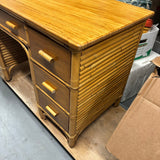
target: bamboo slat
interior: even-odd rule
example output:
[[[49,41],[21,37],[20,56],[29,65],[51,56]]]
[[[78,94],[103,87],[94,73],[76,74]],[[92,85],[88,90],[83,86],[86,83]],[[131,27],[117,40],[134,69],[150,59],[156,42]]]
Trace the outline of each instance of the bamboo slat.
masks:
[[[116,69],[114,69],[112,73],[108,74],[106,74],[105,79],[101,80],[101,78],[98,82],[96,81],[95,80],[94,84],[89,85],[89,87],[86,87],[88,88],[80,92],[79,93],[79,100],[80,100],[84,97],[88,95],[89,96],[90,94],[94,94],[95,93],[107,85],[108,85],[109,82],[114,83],[111,79],[113,78],[117,79],[115,78],[119,78],[118,75],[119,77],[121,72],[116,71]],[[123,67],[126,67],[126,69],[123,68],[124,71],[128,71],[129,69],[127,65],[128,65],[132,62],[129,63],[129,62]],[[91,88],[92,86],[92,89],[89,89],[89,88],[90,87]],[[114,75],[116,74],[117,76]]]
[[[121,52],[125,50],[126,49],[130,49],[134,47],[136,43],[134,42],[131,43],[126,45],[125,47],[117,48],[111,51],[107,52],[106,57],[105,57],[100,61],[95,62],[95,63],[88,67],[80,71],[80,76],[83,77],[87,74],[91,72],[91,71],[101,67],[107,62],[108,62],[110,58],[114,59],[118,53],[119,52]]]
[[[91,65],[95,63],[105,57],[104,56],[103,54],[96,59],[94,59],[94,60],[89,62],[83,66],[80,67],[81,70],[85,69],[85,68],[90,66]],[[129,42],[133,43],[134,39],[135,41],[139,39],[137,39],[138,36],[135,38],[130,39],[128,42],[125,42],[125,46],[127,43],[131,43]],[[117,48],[118,50],[118,47]]]
[[[111,69],[113,68],[111,67],[108,68],[110,69],[101,72],[96,75],[95,75],[91,77],[81,84],[80,83],[80,88],[85,85],[87,86],[89,83],[93,83],[93,81],[97,81],[95,80],[100,81],[102,80],[110,74],[111,71],[112,73],[112,69],[113,70],[117,71],[116,68]],[[120,66],[118,67],[123,67],[123,63],[124,62],[120,63]],[[115,67],[117,66],[113,65],[111,66]],[[123,60],[127,60],[127,56],[126,59]],[[131,56],[132,58],[132,55]]]
[[[123,79],[128,76],[128,74],[125,69],[124,72],[121,73],[118,77],[119,78],[115,77],[117,78],[113,78],[107,81],[104,81],[104,83],[102,83],[102,87],[98,87],[100,88],[94,90],[92,93],[88,94],[84,94],[84,96],[78,99],[78,105],[81,105],[79,104],[86,102],[84,101],[88,100],[95,95],[96,95],[99,90],[101,91],[104,87],[105,85],[105,89],[110,90],[111,87],[112,89],[112,81],[114,81],[114,83],[119,83],[120,80]],[[106,86],[107,84],[107,88]]]
[[[129,34],[125,37],[121,37],[121,40],[120,40],[116,43],[111,44],[100,50],[92,52],[95,53],[91,56],[82,61],[81,61],[80,65],[81,63],[81,70],[89,65],[92,65],[90,64],[94,63],[98,60],[106,56],[104,55],[106,54],[101,54],[104,53],[108,53],[106,52],[114,49],[114,51],[119,48],[123,46],[125,46],[131,42],[132,42],[138,38],[136,37],[140,34],[139,33],[138,31],[137,33],[132,35],[128,33]]]
[[[82,87],[87,81],[86,80],[92,77],[98,76],[99,75],[106,71],[108,69],[112,67],[116,67],[116,66],[121,60],[121,64],[124,60],[124,59],[131,55],[130,53],[133,53],[135,51],[135,47],[133,48],[132,48],[128,51],[118,52],[120,53],[120,57],[119,55],[118,57],[113,55],[114,56],[109,59],[103,62],[106,64],[102,65],[100,68],[99,66],[95,69],[90,71],[89,73],[85,74],[85,76],[80,76],[80,82]],[[128,53],[128,55],[125,54]],[[105,62],[109,62],[107,63],[105,63]]]
[[[133,34],[138,31],[139,31],[140,28],[144,26],[143,25],[142,23],[139,24],[134,26],[128,29],[113,36],[108,39],[105,40],[100,43],[97,44],[92,47],[91,47],[87,49],[82,52],[81,60],[83,60],[90,56],[99,50],[103,49],[105,45],[106,47],[109,46],[110,46],[122,40],[120,37],[122,37],[124,35],[129,34],[127,33]]]
[[[80,64],[80,70],[79,83],[78,96],[77,116],[76,123],[77,121],[76,129],[78,134],[92,121],[106,109],[122,96],[122,93],[126,83],[131,66],[136,52],[137,47],[137,43],[140,37],[143,24],[140,24],[132,28],[128,31],[125,31],[117,35],[110,38],[103,42],[83,51],[82,54]]]
[[[9,73],[11,69],[12,68],[18,64],[23,62],[27,60],[27,58],[26,54],[24,50],[19,43],[14,40],[14,39],[9,36],[4,32],[1,29],[0,32],[0,51],[2,55],[3,61],[5,66]]]
[[[117,97],[122,91],[123,90],[119,90],[112,92],[110,95],[105,97],[105,100],[98,101],[100,102],[98,103],[93,104],[95,105],[88,107],[84,107],[87,109],[82,116],[82,117],[77,116],[77,124],[76,128],[78,132],[80,132],[86,127],[95,119],[105,110],[114,103]]]
[[[82,110],[85,109],[83,106],[88,107],[92,105],[93,104],[97,103],[99,99],[100,100],[101,100],[105,97],[110,93],[114,91],[115,88],[119,87],[119,85],[123,85],[123,81],[127,78],[125,76],[123,79],[115,84],[112,84],[114,85],[107,87],[109,88],[104,88],[104,89],[100,91],[95,95],[90,98],[89,98],[81,104],[79,106],[78,104],[78,109],[80,112],[79,116],[80,115],[84,114],[83,113]]]

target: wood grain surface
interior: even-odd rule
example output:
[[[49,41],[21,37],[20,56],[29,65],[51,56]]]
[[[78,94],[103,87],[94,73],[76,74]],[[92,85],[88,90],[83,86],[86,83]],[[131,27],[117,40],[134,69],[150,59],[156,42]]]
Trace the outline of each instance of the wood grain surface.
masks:
[[[0,4],[0,8],[4,10],[9,11],[24,21],[31,26],[37,29],[55,39],[75,49],[83,49],[92,45],[100,41],[105,39],[110,36],[136,23],[143,21],[152,15],[153,15],[153,12],[148,10],[137,7],[114,0],[69,0],[46,0],[48,1],[40,0],[34,0],[30,1],[26,0],[1,0]]]

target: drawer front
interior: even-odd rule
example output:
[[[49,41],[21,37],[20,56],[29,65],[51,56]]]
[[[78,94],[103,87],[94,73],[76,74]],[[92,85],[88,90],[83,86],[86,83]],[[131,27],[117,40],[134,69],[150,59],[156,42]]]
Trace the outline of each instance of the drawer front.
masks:
[[[63,47],[57,44],[57,43],[46,37],[40,33],[30,28],[26,29],[28,30],[30,44],[31,54],[32,58],[39,62],[42,65],[47,69],[57,76],[61,78],[63,80],[68,83],[70,83],[70,74],[71,56],[70,52]]]
[[[36,91],[38,98],[38,103],[52,118],[64,129],[68,132],[69,126],[68,128],[69,124],[68,124],[69,122],[69,118],[67,114],[63,111],[53,102],[45,95],[39,90],[37,88]]]
[[[6,13],[1,10],[0,11],[0,24],[3,28],[17,36],[19,40],[20,39],[22,41],[26,40],[25,41],[25,43],[27,43],[26,32],[25,34],[24,24],[18,20]]]
[[[69,112],[69,88],[68,88],[55,78],[53,77],[42,69],[37,65],[33,63],[32,63],[33,65],[33,69],[35,77],[36,85],[37,85],[53,99],[59,104],[66,110]]]

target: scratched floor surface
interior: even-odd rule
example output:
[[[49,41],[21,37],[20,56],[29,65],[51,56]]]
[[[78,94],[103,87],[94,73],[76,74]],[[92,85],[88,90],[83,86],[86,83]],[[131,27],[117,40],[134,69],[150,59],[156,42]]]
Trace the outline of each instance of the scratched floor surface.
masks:
[[[39,121],[29,110],[14,93],[2,80],[0,77],[0,160],[71,160],[73,159],[67,152],[57,141],[44,127]]]

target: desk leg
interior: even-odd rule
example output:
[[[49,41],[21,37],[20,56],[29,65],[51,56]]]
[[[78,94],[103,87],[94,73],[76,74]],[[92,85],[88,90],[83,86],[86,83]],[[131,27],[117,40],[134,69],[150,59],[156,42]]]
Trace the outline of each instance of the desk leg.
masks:
[[[4,63],[3,58],[1,52],[0,55],[0,65],[2,72],[3,75],[5,80],[8,81],[12,80],[11,79],[11,77],[7,68]]]
[[[67,137],[67,140],[70,147],[73,148],[75,146],[78,136],[74,136],[76,137]]]
[[[39,114],[41,119],[45,120],[46,118],[45,113],[39,108],[38,107]]]
[[[122,96],[121,97],[117,99],[113,105],[113,107],[118,107]]]

